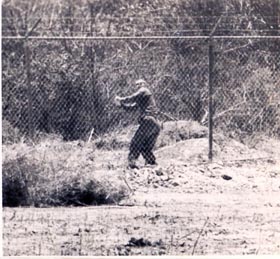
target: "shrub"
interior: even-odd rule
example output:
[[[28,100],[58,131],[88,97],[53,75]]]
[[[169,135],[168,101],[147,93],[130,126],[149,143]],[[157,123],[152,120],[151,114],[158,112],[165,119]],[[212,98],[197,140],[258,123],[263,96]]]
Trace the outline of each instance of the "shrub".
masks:
[[[94,164],[92,157],[92,149],[80,146],[76,143],[67,144],[56,140],[52,142],[43,142],[32,147],[22,143],[3,147],[5,158],[3,164],[2,189],[3,187],[3,206],[8,206],[12,207],[19,206],[34,206],[38,207],[53,206],[76,206],[87,205],[116,204],[126,196],[126,189],[123,184],[119,181],[105,179],[94,173]]]
[[[226,78],[220,79],[223,83],[221,88],[217,91],[216,106],[216,113],[214,116],[214,122],[216,123],[216,127],[223,129],[224,133],[230,132],[232,134],[242,138],[247,135],[250,136],[259,133],[264,133],[270,136],[279,137],[280,114],[279,109],[279,100],[280,96],[279,87],[279,76],[269,68],[257,67],[254,71],[248,64],[247,67],[242,67],[235,71],[236,75],[231,77],[226,82]],[[239,76],[240,80],[236,80]]]
[[[2,143],[5,144],[12,144],[18,142],[20,139],[21,135],[18,128],[12,126],[10,122],[6,120],[3,120],[2,123]]]
[[[161,133],[157,142],[157,147],[162,147],[170,145],[176,142],[182,141],[187,139],[196,138],[202,138],[207,136],[208,131],[207,127],[200,125],[198,122],[194,121],[188,121],[180,120],[178,121],[170,121],[163,123],[163,128]]]
[[[83,180],[79,178],[75,178],[71,183],[67,183],[59,187],[58,194],[54,193],[50,196],[55,196],[55,199],[58,203],[53,205],[89,205],[110,204],[114,204],[120,202],[121,198],[125,197],[125,189],[115,190],[111,193],[110,192],[109,187],[97,181],[91,180]]]
[[[13,207],[20,206],[24,206],[28,204],[29,196],[27,174],[25,173],[27,169],[28,170],[34,169],[32,164],[26,165],[26,159],[22,158],[16,158],[15,160],[6,162],[3,163],[2,181],[3,199],[3,206],[9,206]]]

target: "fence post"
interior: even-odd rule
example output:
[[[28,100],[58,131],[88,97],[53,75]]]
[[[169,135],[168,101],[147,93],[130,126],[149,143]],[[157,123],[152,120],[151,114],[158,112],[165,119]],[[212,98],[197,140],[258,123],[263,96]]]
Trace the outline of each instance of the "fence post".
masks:
[[[24,55],[26,70],[26,82],[27,86],[28,104],[28,131],[29,135],[31,138],[32,139],[34,135],[34,127],[32,117],[33,99],[31,82],[30,63],[30,53],[28,41],[28,38],[37,27],[41,21],[41,19],[40,17],[28,32],[27,30],[24,40]]]
[[[30,75],[31,77],[30,70],[30,54],[28,42],[28,37],[26,37],[24,41],[24,52],[25,58],[26,76],[27,93],[28,103],[28,133],[31,138],[33,138],[34,132],[34,130],[32,116],[33,99],[32,92],[31,80]]]
[[[209,117],[208,120],[209,140],[209,149],[208,158],[211,162],[212,161],[213,155],[213,76],[214,60],[213,45],[213,41],[212,37],[209,37],[209,41],[208,58],[209,71],[208,76],[208,113]]]

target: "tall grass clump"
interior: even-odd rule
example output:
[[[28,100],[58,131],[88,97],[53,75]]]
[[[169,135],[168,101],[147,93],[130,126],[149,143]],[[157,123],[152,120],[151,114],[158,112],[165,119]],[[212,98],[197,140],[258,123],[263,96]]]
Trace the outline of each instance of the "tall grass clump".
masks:
[[[18,206],[26,206],[29,202],[29,193],[27,183],[28,185],[28,174],[24,173],[26,170],[30,171],[34,171],[38,168],[32,168],[35,166],[31,163],[27,166],[26,161],[23,157],[19,157],[12,161],[8,161],[3,163],[2,181],[3,199],[3,206],[9,206],[13,207]]]
[[[18,206],[33,206],[37,207],[56,206],[79,206],[88,205],[117,204],[120,200],[126,196],[126,189],[124,184],[116,178],[112,179],[107,179],[101,174],[96,171],[94,161],[94,155],[92,147],[82,146],[78,143],[65,143],[59,140],[46,140],[34,146],[32,146],[22,143],[7,146],[3,146],[3,151],[4,157],[2,167],[3,206],[15,207]]]
[[[2,143],[5,144],[13,144],[19,142],[22,136],[21,135],[19,129],[11,125],[12,124],[8,121],[4,119],[2,122]]]

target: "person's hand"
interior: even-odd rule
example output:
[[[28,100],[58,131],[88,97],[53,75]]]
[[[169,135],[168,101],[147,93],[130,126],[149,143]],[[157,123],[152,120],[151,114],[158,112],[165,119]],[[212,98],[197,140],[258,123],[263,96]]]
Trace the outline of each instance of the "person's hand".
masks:
[[[121,105],[122,98],[120,96],[116,96],[114,100],[116,106],[118,107],[122,106]]]

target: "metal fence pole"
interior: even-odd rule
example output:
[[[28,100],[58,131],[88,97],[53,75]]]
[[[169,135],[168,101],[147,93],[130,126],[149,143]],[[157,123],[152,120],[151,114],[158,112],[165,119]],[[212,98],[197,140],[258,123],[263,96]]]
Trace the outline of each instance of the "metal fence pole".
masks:
[[[32,116],[32,110],[33,102],[32,97],[33,99],[32,92],[31,80],[30,67],[30,54],[28,42],[28,38],[26,38],[24,42],[24,52],[25,58],[26,76],[27,93],[28,103],[28,108],[27,112],[28,122],[28,133],[31,138],[33,137],[34,131]]]
[[[209,75],[208,82],[208,112],[209,116],[208,120],[209,138],[209,148],[208,159],[212,161],[213,155],[213,75],[214,61],[213,44],[213,40],[211,36],[209,39],[209,43],[208,58],[209,72],[208,77]]]
[[[24,39],[24,53],[25,57],[26,75],[27,92],[28,98],[28,131],[29,135],[31,138],[32,139],[34,135],[34,128],[32,115],[33,103],[33,98],[31,82],[30,63],[30,52],[29,45],[28,41],[30,36],[40,23],[41,22],[41,18],[39,18],[29,31],[27,31],[25,36]]]

